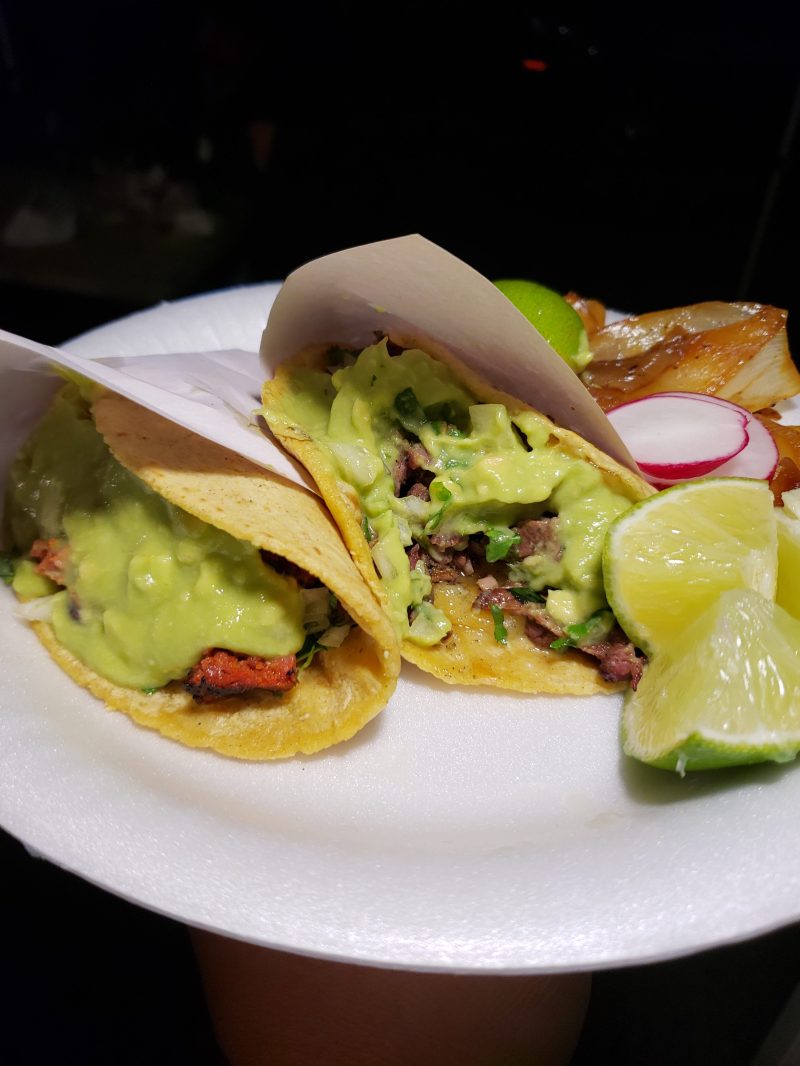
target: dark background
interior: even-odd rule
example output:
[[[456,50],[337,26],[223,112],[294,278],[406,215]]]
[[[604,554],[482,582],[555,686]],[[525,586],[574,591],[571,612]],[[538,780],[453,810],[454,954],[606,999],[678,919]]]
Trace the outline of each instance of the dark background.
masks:
[[[341,2],[284,5],[280,13],[235,2],[36,3],[0,0],[0,326],[53,344],[124,313],[207,289],[284,277],[301,262],[341,247],[415,231],[433,239],[489,276],[524,276],[637,312],[711,299],[750,299],[789,308],[790,337],[797,351],[798,123],[800,107],[797,16],[770,5],[687,15],[662,6],[631,16],[603,7],[593,16],[567,5],[406,3],[396,8]],[[217,1063],[188,940],[181,926],[115,899],[26,854],[20,844],[0,835],[1,895],[10,932],[2,956],[8,986],[0,1013],[0,1063]],[[800,929],[794,927],[745,944],[669,963],[599,974],[577,1063],[748,1063],[795,985]]]
[[[492,277],[521,275],[600,299],[617,308],[646,311],[707,299],[754,299],[794,309],[797,299],[792,266],[797,235],[798,17],[761,4],[758,15],[660,9],[633,17],[604,6],[592,17],[563,4],[546,10],[528,3],[481,6],[411,2],[393,9],[344,2],[260,5],[256,14],[238,0],[198,3],[124,0],[56,5],[0,0],[0,221],[0,310],[5,326],[51,342],[122,312],[213,287],[279,278],[305,260],[348,245],[418,230]],[[19,213],[24,208],[72,239],[31,248],[31,222],[21,235]]]

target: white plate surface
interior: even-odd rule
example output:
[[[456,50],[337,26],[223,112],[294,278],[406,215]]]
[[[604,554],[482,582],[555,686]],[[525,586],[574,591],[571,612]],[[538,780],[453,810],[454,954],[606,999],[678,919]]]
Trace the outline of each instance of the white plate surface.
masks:
[[[109,712],[64,677],[23,624],[12,617],[10,592],[0,613],[0,660],[4,681],[0,717],[0,821],[7,830],[53,861],[128,899],[186,922],[254,942],[315,955],[401,967],[492,972],[538,972],[597,968],[658,960],[749,937],[800,917],[800,768],[768,766],[681,778],[623,760],[618,745],[619,699],[534,698],[445,687],[407,666],[389,707],[353,741],[320,755],[276,764],[246,764],[186,749]],[[89,356],[256,347],[277,285],[245,287],[158,307],[80,337],[68,347]]]

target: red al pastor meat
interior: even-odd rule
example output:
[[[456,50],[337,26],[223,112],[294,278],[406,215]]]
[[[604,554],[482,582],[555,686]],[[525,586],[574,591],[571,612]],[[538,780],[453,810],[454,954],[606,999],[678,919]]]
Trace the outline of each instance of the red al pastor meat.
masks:
[[[184,686],[193,696],[197,702],[206,702],[255,690],[262,690],[274,693],[286,692],[294,686],[297,680],[296,655],[290,655],[267,659],[255,656],[240,655],[221,649],[213,649],[197,664],[184,681]]]

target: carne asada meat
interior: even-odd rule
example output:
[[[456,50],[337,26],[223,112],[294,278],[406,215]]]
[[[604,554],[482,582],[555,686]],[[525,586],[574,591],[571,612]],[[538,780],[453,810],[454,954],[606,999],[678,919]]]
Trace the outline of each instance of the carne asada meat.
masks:
[[[506,614],[525,616],[525,635],[535,646],[544,649],[550,648],[554,640],[563,638],[567,631],[553,619],[543,605],[532,602],[524,602],[517,599],[510,588],[497,587],[482,590],[473,602],[473,608],[488,611],[493,606],[499,606]],[[615,626],[606,639],[595,644],[582,645],[574,649],[597,660],[599,671],[604,680],[615,682],[629,681],[634,690],[642,676],[646,660],[638,654],[619,626]]]
[[[549,647],[553,640],[565,637],[566,631],[552,617],[541,603],[518,600],[509,588],[497,587],[481,591],[473,604],[473,608],[481,610],[490,610],[492,606],[498,606],[507,614],[524,616],[526,620],[526,634],[533,643],[540,647]]]
[[[466,548],[467,540],[465,536],[455,533],[449,534],[431,534],[430,539],[431,545],[440,552],[445,552],[450,548],[458,547],[462,550]]]
[[[294,578],[300,587],[307,588],[321,585],[321,580],[302,568],[279,555],[275,554],[262,548],[260,554],[263,562],[277,572],[288,577]]]
[[[561,557],[563,549],[558,536],[558,519],[554,517],[527,520],[513,530],[521,537],[520,541],[512,550],[516,558],[521,560],[532,555],[544,555],[557,561]]]
[[[414,543],[407,553],[410,570],[414,570],[420,561],[427,567],[427,558],[421,547],[418,543]]]
[[[626,637],[619,627],[615,627],[606,640],[593,645],[585,645],[580,648],[582,652],[598,659],[601,676],[608,681],[628,681],[634,691],[642,677],[646,660],[637,654],[633,645]]]
[[[500,587],[494,587],[480,592],[473,603],[473,608],[479,610],[490,610],[492,606],[499,606],[505,613],[522,615],[529,614],[529,609],[537,605],[518,600],[513,594],[510,588]]]
[[[427,485],[433,478],[433,473],[425,469],[426,465],[430,463],[431,458],[424,446],[418,442],[404,441],[402,450],[398,456],[392,471],[395,493],[398,496],[404,495],[403,490],[410,478],[414,482],[422,481]]]
[[[419,544],[415,543],[408,552],[409,567],[413,571],[421,561],[432,583],[456,583],[462,576],[474,574],[473,562],[465,551],[455,552],[450,548],[440,550],[434,547],[436,556],[426,554]],[[464,538],[452,538],[453,543],[463,544]],[[443,536],[440,541],[447,541]],[[431,543],[436,538],[431,537]]]
[[[525,626],[525,634],[534,646],[543,649],[549,649],[554,639],[558,639],[553,630],[533,619],[526,619]]]
[[[413,483],[409,488],[407,492],[407,495],[416,497],[426,502],[430,501],[430,495],[428,487],[422,479]]]
[[[472,560],[466,552],[454,554],[453,559],[454,564],[462,574],[468,576],[474,574],[474,568]]]
[[[454,561],[451,560],[439,561],[429,557],[427,562],[428,572],[432,583],[454,583],[460,580],[463,574]]]
[[[255,690],[262,690],[274,693],[286,692],[292,688],[297,680],[296,655],[290,655],[267,659],[256,656],[241,655],[221,649],[212,649],[192,670],[184,681],[184,688],[192,694],[196,702],[206,702]]]

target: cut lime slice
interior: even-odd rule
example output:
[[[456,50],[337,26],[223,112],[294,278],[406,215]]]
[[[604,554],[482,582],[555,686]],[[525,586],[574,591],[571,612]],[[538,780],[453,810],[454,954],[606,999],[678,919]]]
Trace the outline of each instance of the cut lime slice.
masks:
[[[656,767],[679,770],[708,769],[765,761],[785,762],[794,758],[800,747],[800,622],[774,603],[749,590],[731,590],[723,593],[709,609],[694,621],[670,648],[656,656],[649,664],[637,689],[626,694],[622,720],[623,752]]]
[[[800,488],[786,491],[782,493],[782,500],[784,512],[791,517],[800,519]]]
[[[800,619],[800,518],[776,509],[776,515],[778,538],[778,574],[776,596],[776,602],[796,618]]]
[[[501,279],[493,283],[535,327],[562,358],[578,373],[591,361],[591,353],[585,328],[579,314],[559,293],[536,282],[520,279]]]
[[[609,603],[625,633],[649,655],[668,646],[727,589],[752,589],[771,600],[775,597],[777,562],[777,537],[772,495],[766,482],[734,478],[708,478],[679,485],[647,498],[627,511],[609,527],[603,555],[604,583]]]

